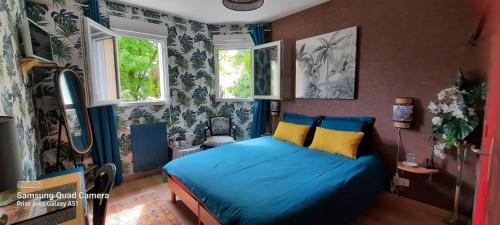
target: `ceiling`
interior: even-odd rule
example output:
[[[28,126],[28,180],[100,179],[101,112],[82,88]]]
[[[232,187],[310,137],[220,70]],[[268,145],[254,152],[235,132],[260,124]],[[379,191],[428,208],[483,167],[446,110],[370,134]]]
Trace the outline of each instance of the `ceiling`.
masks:
[[[222,4],[222,0],[119,0],[119,1],[134,5],[157,10],[184,17],[188,19],[211,24],[238,23],[270,22],[286,16],[328,1],[329,0],[266,0],[263,6],[257,10],[246,12],[238,12],[227,9]]]

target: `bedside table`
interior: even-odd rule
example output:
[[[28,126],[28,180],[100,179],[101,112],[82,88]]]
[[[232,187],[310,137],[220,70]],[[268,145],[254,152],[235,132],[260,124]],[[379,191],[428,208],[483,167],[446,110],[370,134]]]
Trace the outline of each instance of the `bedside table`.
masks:
[[[169,150],[172,150],[172,160],[191,154],[202,151],[201,145],[197,145],[193,146],[184,146],[173,148],[175,147],[169,146]],[[162,178],[164,183],[167,182],[167,176],[166,172],[162,169],[161,172]]]
[[[193,146],[181,146],[183,147],[172,148],[172,160],[174,160],[183,156],[202,151],[202,149],[200,145],[197,145]]]

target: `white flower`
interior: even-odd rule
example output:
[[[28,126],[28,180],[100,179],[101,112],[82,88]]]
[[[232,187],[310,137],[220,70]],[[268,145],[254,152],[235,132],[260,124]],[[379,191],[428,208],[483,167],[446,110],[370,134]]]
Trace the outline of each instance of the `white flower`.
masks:
[[[444,113],[448,113],[452,111],[451,107],[448,105],[443,103],[439,103],[439,106],[443,112]]]
[[[438,100],[442,101],[443,100],[446,98],[455,99],[457,98],[456,94],[460,92],[456,86],[454,86],[442,90],[437,94]]]
[[[446,95],[448,97],[452,97],[456,95],[459,91],[457,87],[455,86],[445,89]]]
[[[456,101],[454,101],[450,106],[450,112],[453,113],[451,114],[457,118],[462,119],[466,118],[465,117],[464,114],[459,105],[458,105]]]
[[[445,90],[441,90],[443,91],[440,91],[437,95],[439,101],[441,101],[445,99],[446,95]]]
[[[432,124],[435,125],[439,126],[443,124],[442,123],[443,119],[441,117],[435,116],[437,117],[433,117],[432,120]]]
[[[442,134],[442,137],[445,141],[447,139],[447,135],[446,134]]]
[[[434,114],[436,114],[440,112],[441,110],[439,106],[440,105],[438,105],[435,103],[431,101],[428,106],[429,111]]]
[[[474,108],[468,108],[468,112],[470,116],[475,116],[476,114],[476,112]]]
[[[433,154],[437,157],[441,159],[445,159],[447,156],[445,152],[445,147],[446,147],[444,143],[438,143],[433,146]]]

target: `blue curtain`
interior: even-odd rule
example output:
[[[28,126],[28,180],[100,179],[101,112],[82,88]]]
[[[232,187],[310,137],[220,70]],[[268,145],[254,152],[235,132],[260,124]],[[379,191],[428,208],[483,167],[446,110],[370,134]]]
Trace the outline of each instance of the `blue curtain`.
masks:
[[[270,100],[255,100],[253,110],[253,120],[251,134],[251,138],[257,138],[266,132],[270,111]],[[255,44],[256,45],[266,44],[266,35],[265,30],[263,24],[255,24],[250,27],[250,33]]]
[[[116,123],[116,116],[114,106],[102,106],[90,108],[90,114],[94,136],[95,141],[94,145],[94,149],[92,151],[93,162],[102,165],[106,163],[111,163],[115,164],[116,168],[115,184],[118,185],[122,183],[122,166],[120,156],[119,142]]]
[[[94,107],[89,110],[91,119],[95,142],[92,154],[94,163],[101,165],[108,163],[113,163],[116,167],[115,184],[117,185],[121,184],[123,179],[122,172],[122,166],[120,156],[119,142],[116,121],[116,116],[114,106],[101,106],[97,107]],[[87,11],[86,16],[99,23],[100,22],[99,3],[98,5],[99,0],[89,0],[89,11]]]
[[[99,5],[99,0],[88,0],[88,6],[89,6],[87,11],[85,11],[84,15],[90,18],[95,21],[95,22],[100,23]]]

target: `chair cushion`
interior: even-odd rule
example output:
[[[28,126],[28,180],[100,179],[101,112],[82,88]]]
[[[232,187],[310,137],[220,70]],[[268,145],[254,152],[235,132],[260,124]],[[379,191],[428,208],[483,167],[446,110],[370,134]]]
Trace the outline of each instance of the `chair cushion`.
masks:
[[[210,121],[211,125],[211,134],[214,135],[230,135],[230,131],[231,127],[230,118],[222,117],[215,117],[210,119],[212,120]]]
[[[233,137],[229,136],[210,136],[212,137],[207,137],[207,139],[204,143],[205,146],[212,147],[219,146],[225,144],[234,143],[235,141]]]

